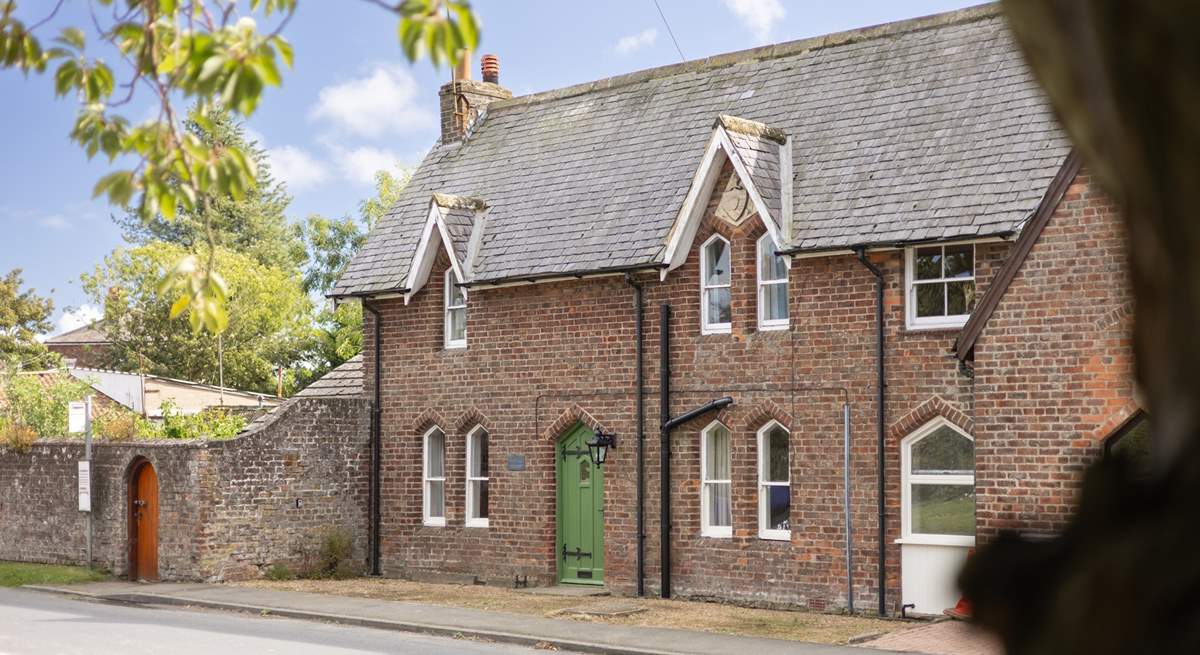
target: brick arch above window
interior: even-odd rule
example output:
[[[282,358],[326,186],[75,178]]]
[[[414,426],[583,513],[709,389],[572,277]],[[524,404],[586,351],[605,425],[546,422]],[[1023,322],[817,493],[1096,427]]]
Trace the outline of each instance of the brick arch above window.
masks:
[[[1085,445],[1102,445],[1103,441],[1128,421],[1136,414],[1143,411],[1139,404],[1133,400],[1129,400],[1118,410],[1110,414],[1095,427],[1084,435],[1086,438]]]
[[[581,408],[578,404],[573,404],[561,412],[555,420],[540,435],[543,440],[550,441],[556,440],[566,432],[577,424],[582,424],[594,431],[603,428],[602,424],[589,413]]]
[[[968,415],[955,405],[938,396],[934,395],[913,409],[891,425],[889,429],[889,435],[895,439],[900,439],[911,433],[931,420],[940,417],[951,423],[960,430],[969,435],[974,434],[974,421]]]
[[[773,420],[777,422],[790,432],[793,421],[793,418],[783,407],[768,399],[753,405],[743,421],[744,428],[755,433]]]
[[[419,435],[423,435],[431,428],[444,426],[449,424],[441,414],[432,408],[427,408],[417,417],[413,424],[413,431]]]
[[[486,431],[492,432],[492,423],[481,411],[474,407],[472,407],[459,415],[454,422],[454,427],[457,432],[465,435],[477,426],[482,426]]]

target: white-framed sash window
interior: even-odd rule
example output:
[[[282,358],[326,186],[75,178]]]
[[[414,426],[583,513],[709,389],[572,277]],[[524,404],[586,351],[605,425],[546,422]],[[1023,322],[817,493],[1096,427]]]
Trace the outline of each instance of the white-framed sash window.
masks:
[[[965,324],[976,303],[975,269],[976,251],[974,242],[910,247],[906,249],[906,315],[908,328],[947,328],[960,327]]]
[[[772,420],[757,432],[759,501],[758,533],[761,539],[790,540],[791,536],[790,515],[791,511],[790,464],[790,432],[776,421]]]
[[[731,502],[731,434],[728,428],[718,421],[714,421],[701,431],[701,535],[708,537],[732,537]]]
[[[445,345],[446,349],[457,348],[463,348],[467,346],[466,324],[467,316],[466,293],[464,289],[456,283],[456,279],[452,269],[448,269],[445,273],[445,316],[444,320],[445,330]]]
[[[731,261],[730,242],[715,233],[700,248],[701,270],[701,325],[703,334],[714,334],[729,333],[731,329]]]
[[[445,434],[439,427],[432,427],[423,436],[423,523],[428,526],[445,526]]]
[[[776,255],[776,247],[769,233],[763,235],[757,242],[758,325],[760,330],[774,330],[787,329],[789,325],[788,290],[788,269],[783,256]]]
[[[481,426],[477,426],[467,435],[466,454],[467,487],[466,492],[466,527],[489,527],[489,433]]]

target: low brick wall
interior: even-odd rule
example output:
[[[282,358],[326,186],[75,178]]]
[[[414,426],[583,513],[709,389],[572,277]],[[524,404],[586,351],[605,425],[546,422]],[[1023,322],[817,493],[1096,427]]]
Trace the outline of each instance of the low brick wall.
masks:
[[[155,467],[159,481],[158,563],[163,580],[224,580],[257,577],[276,561],[302,567],[315,554],[324,531],[336,525],[352,535],[355,560],[366,561],[369,413],[366,401],[356,398],[308,398],[293,400],[236,439],[222,442],[178,442],[96,443],[93,454],[93,562],[123,576],[126,572],[128,533],[127,511],[130,464],[143,457]],[[74,564],[86,562],[86,515],[77,510],[76,462],[84,456],[81,441],[42,441],[25,454],[0,447],[0,560]]]

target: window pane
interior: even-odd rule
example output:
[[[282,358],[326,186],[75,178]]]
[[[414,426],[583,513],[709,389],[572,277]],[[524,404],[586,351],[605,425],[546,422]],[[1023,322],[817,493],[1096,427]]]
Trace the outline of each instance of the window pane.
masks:
[[[580,485],[583,486],[590,484],[590,473],[591,467],[590,458],[588,458],[579,460],[579,475]]]
[[[427,470],[426,477],[435,478],[444,477],[444,434],[438,430],[429,434],[427,438]]]
[[[444,517],[445,504],[444,503],[444,482],[440,481],[431,481],[427,483],[429,492],[429,517]]]
[[[768,495],[768,529],[779,530],[790,530],[790,485],[763,487]]]
[[[718,288],[716,289],[710,289],[706,291],[708,306],[707,323],[712,324],[729,323],[731,320],[730,297],[730,288]]]
[[[942,275],[942,249],[939,247],[928,247],[926,248],[917,248],[914,255],[915,263],[915,279],[921,280],[934,279],[940,279]]]
[[[912,445],[912,473],[920,475],[937,474],[951,474],[974,475],[974,447],[972,441],[950,427],[943,426]]]
[[[948,278],[965,277],[973,277],[974,273],[974,247],[970,244],[946,246],[944,250],[944,277]]]
[[[730,470],[730,433],[722,424],[714,427],[706,433],[706,448],[705,479],[712,480],[727,480],[731,479]]]
[[[731,526],[731,485],[727,483],[714,483],[706,485],[708,512],[707,522],[710,527],[726,527]]]
[[[729,247],[723,240],[717,239],[710,243],[705,249],[706,281],[707,285],[729,284],[730,280]]]
[[[787,284],[772,284],[762,286],[763,320],[782,320],[788,318]]]
[[[760,278],[763,280],[782,280],[787,278],[787,270],[784,257],[775,255],[775,247],[769,236],[762,239],[759,243],[760,269]]]
[[[488,489],[489,481],[485,480],[474,480],[469,483],[473,501],[473,514],[470,518],[488,518]]]
[[[788,432],[781,427],[775,426],[765,435],[764,440],[767,450],[767,460],[764,473],[764,481],[779,482],[785,482],[789,480],[788,441]]]
[[[975,532],[975,515],[974,487],[970,485],[954,485],[912,484],[911,527],[913,533],[941,535],[960,535],[973,536]]]
[[[488,476],[488,434],[483,431],[477,431],[472,435],[470,444],[471,450],[471,469],[468,476],[480,478]]]
[[[961,282],[951,282],[946,285],[947,291],[948,315],[963,315],[968,314],[973,310],[975,303],[975,285],[974,281],[965,281]]]
[[[1112,455],[1126,458],[1130,461],[1135,472],[1142,477],[1149,477],[1152,471],[1151,448],[1151,426],[1148,417],[1143,414],[1123,431],[1111,448]]]
[[[466,308],[449,310],[450,330],[450,340],[459,341],[466,339]]]
[[[465,305],[465,299],[463,289],[455,283],[453,276],[452,275],[446,279],[448,279],[449,296],[449,305],[454,306],[458,306]]]
[[[936,283],[934,284],[921,284],[915,286],[916,293],[917,317],[945,316],[945,301],[944,297],[945,285]]]

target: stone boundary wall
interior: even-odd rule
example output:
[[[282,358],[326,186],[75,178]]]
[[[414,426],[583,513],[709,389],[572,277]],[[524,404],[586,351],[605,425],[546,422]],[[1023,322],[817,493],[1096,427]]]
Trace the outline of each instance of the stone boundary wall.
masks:
[[[93,563],[122,576],[127,572],[128,486],[132,463],[141,457],[150,461],[159,477],[158,573],[163,580],[225,580],[257,577],[277,561],[299,568],[316,554],[322,534],[333,525],[345,529],[353,540],[355,562],[365,562],[369,473],[369,404],[360,398],[307,398],[290,401],[234,440],[219,442],[171,442],[95,443],[93,450]],[[78,440],[42,440],[24,454],[0,447],[0,560],[69,564],[86,563],[86,515],[77,510],[77,461],[83,458],[84,445]]]

